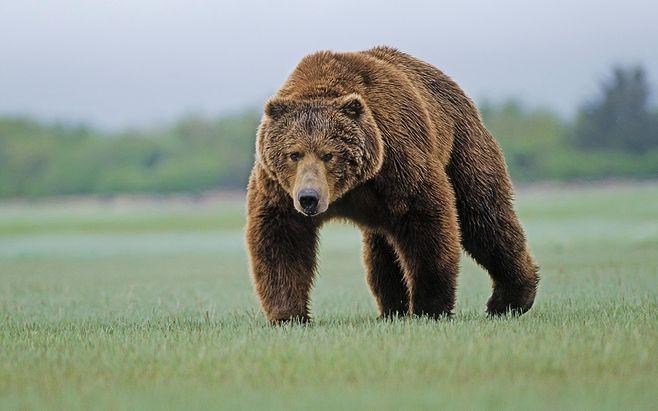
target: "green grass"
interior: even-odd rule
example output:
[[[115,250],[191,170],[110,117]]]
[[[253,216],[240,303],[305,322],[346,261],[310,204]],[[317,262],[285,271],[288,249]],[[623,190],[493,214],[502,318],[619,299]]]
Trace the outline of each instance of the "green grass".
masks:
[[[519,210],[541,269],[542,281],[535,308],[524,317],[491,319],[483,314],[490,285],[487,275],[464,256],[455,318],[436,322],[424,320],[377,321],[375,306],[364,282],[358,232],[347,225],[331,225],[323,230],[319,277],[313,295],[314,324],[306,326],[267,327],[251,288],[242,233],[243,204],[234,202],[200,203],[189,202],[0,204],[0,409],[442,409],[656,409],[658,386],[658,184],[646,185],[523,190],[518,196]]]

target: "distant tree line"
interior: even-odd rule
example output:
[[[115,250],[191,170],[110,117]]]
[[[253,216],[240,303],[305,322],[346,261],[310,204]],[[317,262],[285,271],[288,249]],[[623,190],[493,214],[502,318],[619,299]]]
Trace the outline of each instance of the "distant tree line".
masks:
[[[196,193],[211,189],[223,188],[244,189],[253,160],[255,133],[260,114],[255,110],[246,113],[216,119],[190,115],[170,126],[146,130],[131,130],[115,133],[102,132],[86,126],[44,123],[33,119],[10,117],[0,118],[0,197],[31,197],[74,194],[96,194],[107,195],[132,192],[165,193],[179,192]],[[610,178],[658,179],[658,110],[651,105],[649,83],[642,67],[617,68],[601,85],[600,93],[581,106],[574,121],[567,121],[547,109],[528,109],[515,100],[501,104],[481,103],[480,108],[484,121],[503,148],[512,177],[517,182],[548,180],[590,180]]]
[[[213,188],[243,188],[253,161],[254,135],[259,119],[256,112],[217,119],[212,119],[196,116],[185,117],[169,127],[145,131],[133,130],[116,133],[105,133],[82,126],[45,124],[28,118],[0,118],[0,197],[61,195],[66,194],[107,194],[141,192],[165,193],[178,192],[198,193]]]
[[[482,104],[480,110],[486,124],[503,148],[512,177],[516,181],[556,180],[561,181],[606,179],[615,178],[658,179],[658,109],[650,104],[651,91],[644,68],[639,66],[630,68],[614,67],[611,75],[601,83],[599,93],[580,106],[575,121],[567,121],[545,109],[528,110],[514,100],[500,105]]]

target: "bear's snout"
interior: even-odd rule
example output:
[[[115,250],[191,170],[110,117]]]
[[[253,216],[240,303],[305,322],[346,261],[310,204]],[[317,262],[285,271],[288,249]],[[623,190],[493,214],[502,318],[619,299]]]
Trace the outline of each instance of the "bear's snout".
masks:
[[[317,214],[317,208],[319,201],[320,194],[316,190],[307,188],[308,189],[302,189],[298,194],[298,200],[301,207],[305,215],[313,215]]]
[[[303,159],[299,161],[295,175],[295,179],[290,193],[293,200],[295,209],[299,212],[307,216],[314,216],[322,213],[326,211],[330,202],[330,194],[325,167],[316,155],[306,155]]]

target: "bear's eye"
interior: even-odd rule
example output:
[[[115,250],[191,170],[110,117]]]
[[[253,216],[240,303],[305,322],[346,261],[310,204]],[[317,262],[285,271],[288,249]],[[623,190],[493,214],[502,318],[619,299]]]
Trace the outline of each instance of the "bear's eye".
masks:
[[[325,153],[321,158],[322,161],[324,162],[328,162],[333,158],[333,154],[329,153]]]
[[[289,156],[292,161],[297,162],[300,158],[300,153],[298,152],[294,152],[289,155]]]

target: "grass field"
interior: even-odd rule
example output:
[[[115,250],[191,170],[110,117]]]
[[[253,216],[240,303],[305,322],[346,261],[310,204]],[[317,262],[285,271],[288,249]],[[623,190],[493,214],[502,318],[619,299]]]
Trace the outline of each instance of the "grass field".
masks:
[[[658,400],[658,184],[624,186],[527,189],[519,193],[518,207],[543,276],[535,309],[521,318],[489,319],[483,313],[490,286],[488,275],[464,256],[455,318],[437,322],[422,320],[377,321],[375,306],[364,281],[358,231],[347,225],[331,225],[323,229],[319,277],[313,295],[314,324],[306,326],[267,327],[252,290],[243,242],[243,205],[238,201],[150,201],[7,203],[0,206],[0,409],[392,409],[656,409]]]

